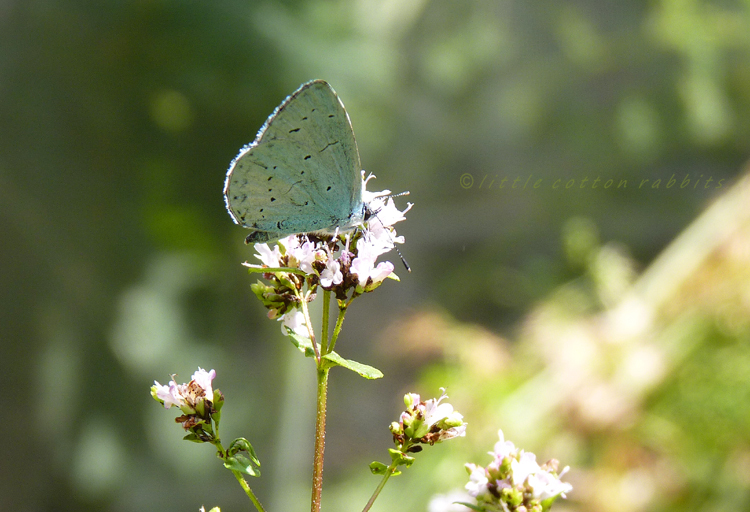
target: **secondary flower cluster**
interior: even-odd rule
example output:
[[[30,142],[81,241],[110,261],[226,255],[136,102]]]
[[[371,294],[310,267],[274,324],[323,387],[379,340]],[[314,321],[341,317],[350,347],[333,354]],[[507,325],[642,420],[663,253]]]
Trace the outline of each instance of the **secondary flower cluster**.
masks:
[[[199,368],[191,377],[190,383],[177,384],[174,378],[166,385],[162,385],[156,380],[151,389],[152,397],[163,405],[167,409],[173,406],[179,407],[184,414],[176,418],[176,422],[181,423],[184,429],[192,434],[191,439],[196,441],[211,442],[214,437],[214,431],[211,425],[212,420],[217,421],[220,408],[223,404],[223,396],[219,390],[213,390],[212,381],[217,374],[213,369],[209,372]]]
[[[393,435],[395,443],[400,446],[416,444],[434,444],[449,439],[465,435],[466,425],[463,421],[463,416],[453,409],[452,405],[448,403],[441,403],[447,396],[444,389],[440,389],[443,393],[439,398],[422,401],[419,394],[411,393],[405,395],[404,401],[407,408],[400,416],[400,422],[393,422],[390,426],[390,430]]]
[[[393,422],[389,427],[392,434],[396,448],[388,450],[392,462],[389,467],[383,463],[375,461],[370,464],[370,469],[373,474],[390,476],[400,474],[399,466],[410,467],[415,460],[412,454],[421,452],[424,444],[433,445],[442,441],[465,435],[466,425],[463,421],[463,416],[459,413],[448,403],[441,403],[447,396],[441,387],[442,394],[439,398],[422,401],[419,394],[411,393],[405,395],[404,400],[407,409],[401,414],[398,422]]]
[[[267,282],[259,281],[252,285],[252,290],[269,310],[268,317],[282,321],[282,331],[286,336],[288,328],[300,336],[309,337],[303,313],[300,308],[302,300],[311,301],[315,294],[303,295],[303,288],[306,283],[312,292],[319,286],[325,290],[333,292],[340,302],[346,302],[361,294],[375,290],[388,277],[397,279],[394,273],[394,266],[390,261],[376,262],[379,257],[393,249],[396,243],[403,243],[405,239],[396,235],[393,225],[405,219],[404,214],[412,207],[410,203],[403,212],[396,207],[387,190],[375,193],[362,190],[369,217],[354,233],[329,235],[309,234],[292,235],[282,239],[272,248],[266,243],[254,245],[261,265],[244,264],[255,271],[270,270],[262,273]],[[363,186],[370,179],[363,180]]]
[[[470,482],[464,486],[469,495],[476,499],[476,510],[491,512],[501,511],[520,512],[540,512],[547,509],[558,496],[566,497],[564,494],[572,490],[572,485],[559,479],[570,469],[566,467],[558,474],[558,461],[553,459],[540,466],[536,461],[536,456],[532,453],[516,448],[512,442],[504,440],[503,432],[499,431],[499,440],[490,454],[495,458],[486,468],[469,463],[465,466],[470,475]]]

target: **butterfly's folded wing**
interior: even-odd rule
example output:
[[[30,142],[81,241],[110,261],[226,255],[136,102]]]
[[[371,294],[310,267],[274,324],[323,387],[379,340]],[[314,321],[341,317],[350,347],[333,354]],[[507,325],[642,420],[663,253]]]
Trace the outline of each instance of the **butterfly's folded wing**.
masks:
[[[225,184],[225,197],[228,208],[235,221],[248,228],[267,233],[257,239],[269,239],[291,234],[345,228],[361,219],[362,207],[360,164],[356,143],[347,113],[332,88],[324,81],[314,81],[306,84],[285,100],[269,118],[254,142],[245,148],[232,163]]]
[[[310,148],[293,141],[280,139],[264,142],[254,147],[237,161],[227,191],[231,210],[241,225],[252,229],[284,235],[325,230],[347,220],[350,214],[347,207],[337,205],[335,195],[341,193],[341,188],[320,178],[325,176],[331,163],[329,159],[314,154]]]

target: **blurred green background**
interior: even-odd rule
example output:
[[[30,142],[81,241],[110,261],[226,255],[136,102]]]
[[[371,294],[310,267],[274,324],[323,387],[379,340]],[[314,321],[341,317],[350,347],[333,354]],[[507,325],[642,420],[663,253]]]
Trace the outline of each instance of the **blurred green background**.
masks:
[[[414,270],[353,303],[336,351],[384,370],[386,378],[369,383],[344,370],[332,371],[323,507],[330,512],[360,510],[379,480],[366,469],[370,460],[387,460],[388,425],[402,409],[401,396],[409,390],[436,397],[442,385],[469,423],[468,437],[426,450],[404,476],[391,480],[373,510],[426,510],[430,496],[465,485],[464,462],[486,464],[499,427],[517,446],[574,467],[567,477],[575,489],[557,511],[750,511],[750,185],[741,178],[750,149],[750,1],[619,1],[361,0],[353,1],[1,0],[0,5],[0,337],[4,439],[0,446],[0,511],[195,511],[202,505],[248,511],[248,500],[208,447],[181,441],[182,429],[148,395],[153,379],[186,381],[197,366],[218,371],[215,386],[224,391],[223,438],[249,437],[262,460],[263,477],[250,482],[270,511],[306,510],[309,505],[315,375],[253,296],[242,263],[253,255],[224,208],[221,191],[227,165],[286,95],[311,78],[326,78],[340,94],[351,116],[365,169],[378,175],[374,189],[410,190],[415,207],[398,230],[408,241],[401,249]]]

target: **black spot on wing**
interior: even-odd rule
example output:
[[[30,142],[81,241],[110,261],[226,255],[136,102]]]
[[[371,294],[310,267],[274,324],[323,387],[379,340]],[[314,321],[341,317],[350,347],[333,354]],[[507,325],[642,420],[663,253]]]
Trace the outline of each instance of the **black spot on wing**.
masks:
[[[337,141],[331,142],[325,145],[319,152],[323,152],[324,151],[331,146],[339,143],[338,139]]]

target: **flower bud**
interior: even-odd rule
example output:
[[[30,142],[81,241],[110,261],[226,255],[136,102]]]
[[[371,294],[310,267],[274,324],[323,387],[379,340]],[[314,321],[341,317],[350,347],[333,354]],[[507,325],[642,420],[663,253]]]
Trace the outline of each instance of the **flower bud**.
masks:
[[[415,403],[419,403],[420,401],[420,395],[413,393],[407,393],[404,397],[404,403],[407,408],[407,409],[412,407]]]

